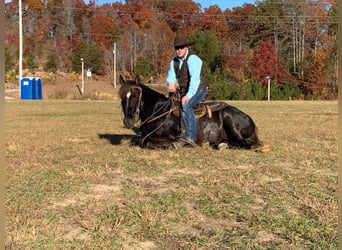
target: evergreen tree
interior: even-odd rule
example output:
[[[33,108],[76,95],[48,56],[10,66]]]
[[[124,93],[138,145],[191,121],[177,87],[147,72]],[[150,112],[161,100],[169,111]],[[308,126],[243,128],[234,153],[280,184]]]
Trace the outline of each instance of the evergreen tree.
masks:
[[[26,64],[29,69],[33,72],[38,68],[38,66],[35,61],[35,56],[33,52],[30,52],[27,57],[26,60]]]
[[[15,64],[14,64],[12,56],[9,49],[5,48],[5,71],[7,72],[13,68]]]
[[[192,48],[200,58],[204,61],[205,65],[205,66],[209,68],[211,72],[214,72],[217,68],[221,68],[221,60],[220,56],[222,45],[220,41],[213,31],[203,32],[198,30],[188,35],[189,36],[189,40],[194,42],[191,48]]]
[[[86,42],[84,40],[80,41],[76,48],[75,52],[72,57],[72,69],[75,71],[80,72],[81,70],[82,65],[81,61],[82,57],[84,61],[84,69],[91,69],[92,72],[96,74],[102,74],[103,72],[102,67],[103,57],[100,50],[96,45],[92,45],[88,46]]]
[[[52,54],[50,54],[49,56],[48,54],[48,59],[44,66],[44,70],[50,72],[56,73],[57,71],[57,67],[56,56]]]

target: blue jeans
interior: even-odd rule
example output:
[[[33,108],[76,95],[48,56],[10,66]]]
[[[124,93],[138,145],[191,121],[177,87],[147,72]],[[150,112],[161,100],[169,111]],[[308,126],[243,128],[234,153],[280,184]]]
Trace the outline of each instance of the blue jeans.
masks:
[[[185,136],[189,138],[192,138],[195,142],[197,139],[197,123],[193,108],[202,100],[203,100],[209,89],[205,88],[203,89],[198,89],[195,95],[190,99],[188,103],[186,103],[182,104],[182,117],[184,124],[186,132]]]

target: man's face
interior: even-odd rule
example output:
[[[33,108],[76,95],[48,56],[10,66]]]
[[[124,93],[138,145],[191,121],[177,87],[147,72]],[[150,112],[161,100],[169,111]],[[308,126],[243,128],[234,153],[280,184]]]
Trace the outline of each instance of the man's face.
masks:
[[[177,56],[181,58],[184,57],[185,53],[186,54],[188,47],[186,46],[176,46],[175,49]]]

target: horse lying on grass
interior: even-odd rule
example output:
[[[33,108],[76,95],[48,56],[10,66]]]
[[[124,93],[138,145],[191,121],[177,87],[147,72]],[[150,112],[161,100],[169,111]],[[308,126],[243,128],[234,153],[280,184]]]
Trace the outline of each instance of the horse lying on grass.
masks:
[[[179,108],[179,99],[173,96],[169,98],[162,94],[148,87],[137,79],[133,80],[125,80],[120,76],[120,85],[119,93],[121,100],[122,109],[124,116],[123,123],[126,128],[132,129],[136,123],[140,120],[140,129],[141,135],[136,137],[131,140],[131,145],[138,145],[144,148],[159,149],[169,149],[174,148],[173,144],[182,132],[181,120]],[[206,104],[202,104],[202,113],[197,119],[197,144],[202,145],[208,143],[214,148],[218,149],[231,148],[254,149],[260,148],[262,144],[259,140],[257,133],[257,128],[250,116],[235,107],[231,106],[224,102],[206,101]]]

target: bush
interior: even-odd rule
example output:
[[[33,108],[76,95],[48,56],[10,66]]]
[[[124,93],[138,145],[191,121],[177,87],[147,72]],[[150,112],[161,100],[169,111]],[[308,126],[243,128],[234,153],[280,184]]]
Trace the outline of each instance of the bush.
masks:
[[[75,81],[78,80],[78,74],[76,72],[72,72],[70,75],[70,79],[71,81]]]
[[[148,77],[151,73],[150,72],[150,68],[149,63],[147,59],[145,59],[137,63],[135,67],[134,72],[135,77],[138,76]]]
[[[265,89],[260,82],[255,82],[251,81],[247,80],[249,81],[243,82],[244,83],[240,84],[239,98],[241,100],[262,100],[264,99],[266,95],[266,91]]]
[[[302,94],[300,89],[299,88],[296,83],[292,82],[286,83],[283,89],[284,95],[285,100],[286,99],[299,99],[299,98],[301,95]]]
[[[262,83],[249,80],[247,80],[241,83],[227,82],[223,76],[217,72],[208,75],[209,87],[210,94],[216,99],[225,100],[266,100],[268,97],[268,89],[263,86]],[[295,83],[291,82],[286,83],[283,88],[278,87],[275,82],[272,82],[270,86],[270,99],[275,100],[281,100],[298,99],[301,97],[302,93],[299,87]]]

